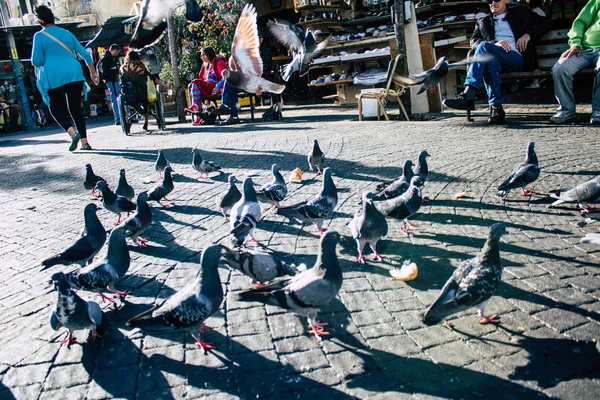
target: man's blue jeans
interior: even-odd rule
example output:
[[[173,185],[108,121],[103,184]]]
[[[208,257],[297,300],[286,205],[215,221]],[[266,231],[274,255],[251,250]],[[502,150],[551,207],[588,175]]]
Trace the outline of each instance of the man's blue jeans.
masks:
[[[112,107],[115,120],[115,124],[116,123],[120,122],[120,117],[117,99],[120,93],[120,83],[118,80],[114,82],[106,82],[106,86],[107,86],[110,92]]]
[[[238,101],[237,96],[238,93],[242,92],[242,90],[236,88],[231,85],[226,81],[225,81],[223,89],[222,98],[222,103],[229,108],[230,112],[230,116],[237,118],[238,116],[237,101]]]
[[[482,42],[477,47],[474,54],[475,57],[484,57],[490,55],[494,57],[488,62],[483,63],[479,62],[470,64],[465,82],[465,84],[476,89],[479,88],[482,81],[484,82],[488,96],[488,102],[490,106],[497,105],[501,105],[503,101],[501,91],[500,72],[514,72],[523,70],[524,66],[523,56],[518,51],[512,51],[506,52],[502,47],[489,42]]]

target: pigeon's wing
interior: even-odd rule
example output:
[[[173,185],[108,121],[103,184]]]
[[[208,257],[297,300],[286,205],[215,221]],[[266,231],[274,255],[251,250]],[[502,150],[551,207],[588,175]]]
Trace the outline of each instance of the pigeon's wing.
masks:
[[[280,20],[273,21],[268,21],[266,25],[275,38],[289,50],[292,51],[298,51],[303,48],[303,44],[301,40],[296,31],[292,28],[290,23],[286,21]]]
[[[540,172],[540,167],[534,164],[519,164],[511,174],[498,188],[498,190],[503,190],[524,187],[529,184],[533,182],[538,179]]]
[[[50,317],[50,324],[53,330],[58,330],[62,326],[58,320],[58,319],[54,311],[53,311]]]
[[[161,200],[164,197],[168,194],[168,190],[163,186],[165,185],[161,185],[156,187],[155,187],[148,192],[148,198],[157,201]]]
[[[312,60],[320,55],[322,51],[326,48],[331,38],[331,36],[322,41],[318,44],[316,46],[314,50],[309,54],[310,60]]]
[[[124,197],[120,196],[117,196],[116,201],[117,206],[122,210],[127,211],[131,211],[135,210],[136,206],[135,203],[132,202]]]
[[[106,287],[119,277],[112,266],[105,262],[90,265],[80,270],[76,277],[77,283],[84,289],[97,289]]]
[[[411,86],[421,85],[430,74],[429,70],[421,73],[413,75],[407,76],[402,75],[398,74],[394,74],[393,77],[394,82],[399,85],[404,87]]]
[[[455,69],[469,64],[478,62],[485,63],[490,61],[495,57],[489,54],[483,54],[485,55],[481,55],[470,57],[454,63],[448,64],[448,69]]]
[[[83,260],[89,257],[97,250],[94,245],[90,240],[88,235],[81,237],[61,254],[64,258],[73,261]]]
[[[325,198],[322,198],[317,201],[309,202],[305,205],[298,207],[297,212],[302,216],[309,219],[320,219],[329,217],[333,211],[332,208]]]
[[[87,305],[88,316],[91,321],[98,326],[102,325],[102,315],[103,317],[102,311],[99,305],[94,301],[89,301],[88,300]]]
[[[130,236],[134,234],[140,230],[143,226],[141,219],[136,216],[134,216],[134,217],[127,220],[123,226],[126,232],[127,236]]]
[[[580,184],[568,190],[561,193],[559,192],[559,196],[553,196],[565,201],[579,202],[590,201],[594,201],[600,198],[600,181],[595,179]]]
[[[236,28],[234,39],[232,45],[232,56],[236,70],[242,73],[247,73],[258,76],[262,76],[263,70],[263,65],[259,50],[260,45],[258,35],[258,31],[256,23],[256,11],[252,5],[247,4],[243,10]]]
[[[303,307],[317,307],[327,303],[338,293],[333,283],[328,280],[324,279],[323,275],[315,272],[313,268],[300,274],[294,276],[285,289],[286,292],[291,295],[294,300],[298,299]]]

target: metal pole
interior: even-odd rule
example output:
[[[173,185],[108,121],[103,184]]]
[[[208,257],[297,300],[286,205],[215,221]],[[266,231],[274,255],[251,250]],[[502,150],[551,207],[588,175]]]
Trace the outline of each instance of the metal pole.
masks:
[[[31,111],[23,78],[23,74],[21,70],[20,63],[12,30],[7,29],[7,38],[13,74],[18,86],[19,93],[21,98],[21,108],[24,125],[25,130],[33,129],[34,125],[31,116]],[[8,26],[9,15],[6,1],[0,0],[0,11],[3,26]]]
[[[177,41],[174,26],[173,15],[167,18],[167,24],[169,48],[172,64],[172,68],[174,84],[178,98],[176,100],[177,105],[178,121],[181,123],[186,122],[186,117],[184,108],[186,103],[185,94],[183,90],[178,90],[181,86],[179,71],[177,60],[177,53],[176,49]]]
[[[395,36],[397,41],[398,49],[398,54],[406,54],[406,44],[404,28],[405,15],[404,8],[404,0],[395,0],[393,8],[394,8],[394,24]],[[411,110],[410,97],[409,93],[407,90],[402,97],[402,101],[408,106],[406,107],[409,111]],[[405,59],[403,62],[407,62]]]

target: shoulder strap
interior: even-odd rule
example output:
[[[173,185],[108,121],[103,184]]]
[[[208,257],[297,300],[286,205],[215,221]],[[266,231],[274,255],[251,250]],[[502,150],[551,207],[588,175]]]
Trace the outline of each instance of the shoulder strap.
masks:
[[[53,40],[60,45],[66,50],[73,56],[76,58],[76,55],[62,42],[56,38],[52,35],[48,33],[44,30],[40,31],[40,32],[48,37]]]

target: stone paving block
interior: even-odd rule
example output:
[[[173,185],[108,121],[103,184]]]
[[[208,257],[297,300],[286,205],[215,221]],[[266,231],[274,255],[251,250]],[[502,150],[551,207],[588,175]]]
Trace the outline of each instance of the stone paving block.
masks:
[[[590,303],[595,301],[595,298],[582,292],[582,291],[576,288],[570,287],[560,289],[553,291],[544,293],[545,295],[558,302],[572,306],[577,306],[586,303]]]
[[[591,322],[586,324],[570,330],[563,332],[567,335],[577,340],[593,341],[597,341],[600,337],[600,324],[593,322]]]
[[[588,321],[586,318],[571,311],[558,309],[551,309],[536,314],[534,316],[560,332],[576,327],[585,323]]]
[[[272,350],[255,353],[250,353],[232,354],[231,359],[237,364],[240,371],[266,371],[280,368],[278,357],[276,352]]]
[[[368,339],[367,342],[371,349],[374,356],[379,362],[384,363],[388,362],[396,358],[420,352],[420,348],[416,344],[408,335],[398,335],[400,336],[387,337],[383,337],[372,339]]]
[[[478,353],[474,350],[464,341],[455,341],[452,342],[433,347],[426,350],[427,354],[436,362],[460,367],[471,363],[479,359]]]
[[[546,392],[549,396],[566,400],[590,400],[597,399],[600,391],[600,384],[596,381],[592,381],[588,379],[575,379],[564,382],[561,382],[554,387],[547,389]]]
[[[380,324],[392,321],[393,317],[391,313],[384,309],[380,309],[378,310],[373,310],[361,312],[356,312],[352,314],[352,318],[355,324],[360,327],[361,326],[376,324]]]
[[[25,365],[39,364],[53,361],[61,347],[60,344],[47,344],[47,345],[40,347],[39,350],[34,353],[28,357],[22,360],[19,364],[20,366]]]
[[[566,280],[568,283],[581,290],[584,292],[590,292],[594,291],[598,289],[598,284],[600,284],[600,277],[594,276],[584,275],[586,276],[579,276],[567,279]]]
[[[329,366],[329,363],[325,355],[321,349],[316,349],[307,351],[287,354],[280,357],[281,364],[285,367],[290,367],[297,372],[304,372],[324,368]]]
[[[228,399],[237,394],[236,384],[233,376],[230,370],[226,369],[204,368],[189,368],[188,366],[187,371],[188,384],[186,388],[188,398],[192,399],[197,398],[211,398],[213,395],[216,398],[224,398]]]
[[[273,339],[280,339],[292,337],[305,334],[307,331],[304,326],[307,321],[303,318],[301,323],[298,317],[292,314],[278,314],[268,318],[268,321]]]
[[[233,353],[257,352],[268,350],[273,350],[274,346],[270,334],[266,333],[267,334],[254,334],[246,336],[237,336],[232,338],[229,342],[230,347],[230,351],[233,355]]]
[[[43,391],[40,395],[39,399],[58,399],[62,398],[67,399],[74,399],[85,398],[86,393],[87,389],[87,385],[80,385],[66,388],[62,388],[55,390]]]
[[[145,336],[143,341],[143,345],[144,351],[151,349],[158,348],[162,348],[172,346],[176,343],[184,343],[187,333],[182,331],[175,331],[171,332],[167,332],[159,336],[149,335]]]
[[[103,347],[100,353],[99,360],[97,368],[100,369],[112,368],[127,365],[137,364],[139,359],[140,351],[139,347],[142,341],[136,340],[134,341],[125,341],[117,342],[113,344],[109,344]]]
[[[43,383],[52,364],[50,363],[41,363],[39,364],[23,366],[10,369],[4,376],[2,380],[2,384],[10,388],[21,386],[26,386],[34,384]]]
[[[361,335],[366,339],[375,338],[383,336],[394,336],[403,333],[403,329],[398,323],[394,322],[387,322],[382,324],[375,324],[364,326],[360,328]]]
[[[549,275],[542,276],[524,279],[526,280],[523,281],[530,285],[538,291],[540,292],[544,292],[561,288],[568,286],[567,283]]]
[[[285,338],[274,342],[278,354],[283,354],[292,353],[310,350],[314,349],[319,347],[318,341],[311,336],[302,335],[290,338]]]
[[[422,329],[411,331],[409,335],[421,348],[426,348],[442,344],[453,341],[458,340],[458,337],[448,329],[439,325],[423,328]]]
[[[229,334],[233,337],[246,335],[250,335],[263,334],[268,333],[269,327],[268,327],[266,318],[261,320],[255,320],[248,322],[239,324],[233,323],[229,323],[228,330]]]
[[[42,388],[42,384],[33,384],[31,385],[11,388],[7,388],[0,390],[0,398],[8,400],[17,399],[37,399],[41,392]]]
[[[92,376],[92,380],[90,383],[89,390],[87,394],[87,398],[92,399],[103,399],[109,397],[131,397],[135,395],[136,389],[138,370],[135,368],[124,367],[122,368],[115,368],[96,371]]]
[[[228,324],[232,325],[236,325],[246,323],[252,321],[260,321],[266,319],[266,314],[265,310],[263,306],[240,310],[233,310],[227,313],[227,318]]]
[[[340,297],[347,310],[351,312],[370,310],[377,309],[382,307],[382,303],[374,292],[357,292],[353,293],[340,293]]]
[[[368,372],[372,372],[378,369],[376,359],[371,354],[366,351],[344,351],[339,353],[329,354],[327,357],[337,374],[345,379],[347,379],[352,376],[361,375]]]
[[[301,392],[314,388],[320,388],[332,386],[339,384],[342,381],[333,368],[329,367],[318,369],[295,374],[286,369],[286,375],[283,379],[283,383],[294,395],[301,396]]]
[[[248,398],[268,398],[272,396],[276,396],[281,392],[286,392],[289,390],[283,383],[285,376],[281,370],[272,370],[270,371],[262,371],[259,373],[248,373],[240,375],[236,378],[240,393],[241,393]],[[285,398],[285,393],[280,395]]]
[[[174,364],[170,362],[167,368],[164,363],[158,363],[149,368],[140,370],[137,391],[143,397],[145,392],[150,397],[149,393],[171,392],[171,388],[184,385],[186,381],[185,376],[185,364],[181,363]]]
[[[144,348],[142,351],[142,357],[140,365],[140,368],[144,369],[151,368],[156,362],[156,358],[161,359],[165,357],[175,362],[184,363],[184,349],[183,344],[175,344],[167,347],[148,349]]]
[[[366,290],[370,290],[372,287],[368,279],[364,278],[357,278],[353,279],[348,279],[344,280],[342,290],[341,292],[344,293],[361,292]]]
[[[44,390],[55,390],[88,383],[91,378],[85,368],[80,364],[71,364],[67,365],[53,367],[50,371],[44,384]]]
[[[474,338],[467,341],[467,344],[486,359],[494,359],[499,357],[516,353],[522,350],[517,340],[509,336],[501,330],[497,330],[479,338]]]

